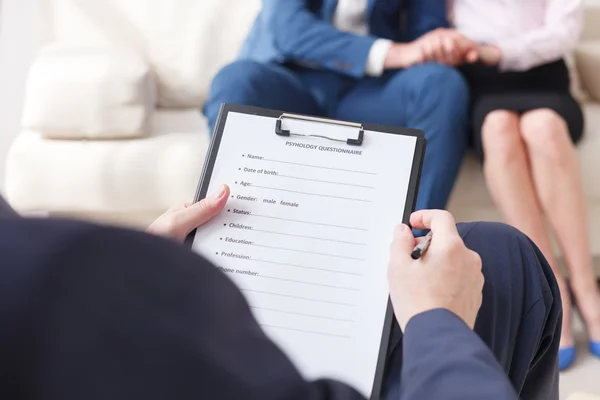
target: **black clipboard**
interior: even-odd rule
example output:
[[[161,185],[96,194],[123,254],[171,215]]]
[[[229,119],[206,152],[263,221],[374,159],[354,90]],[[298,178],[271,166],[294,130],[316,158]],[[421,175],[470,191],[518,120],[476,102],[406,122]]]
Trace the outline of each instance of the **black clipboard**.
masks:
[[[403,215],[403,223],[409,224],[410,216],[415,210],[426,146],[424,131],[408,128],[375,124],[362,124],[323,118],[319,117],[289,113],[281,111],[241,105],[222,104],[207,154],[199,183],[195,195],[194,202],[198,202],[206,197],[215,162],[218,156],[220,145],[229,113],[237,113],[274,118],[277,119],[274,125],[274,135],[285,136],[307,136],[316,137],[328,140],[337,140],[332,138],[315,135],[308,135],[297,132],[291,132],[282,129],[282,119],[290,118],[327,124],[334,124],[357,128],[357,136],[345,139],[347,146],[361,146],[364,140],[368,140],[368,136],[363,132],[368,131],[383,134],[394,134],[415,137],[417,138],[405,209]],[[392,335],[392,329],[394,325],[399,329],[395,320],[391,300],[388,301],[376,370],[370,400],[380,400],[386,369],[386,364],[389,347],[398,344],[399,338]],[[192,246],[196,231],[194,229],[184,241],[187,246]]]

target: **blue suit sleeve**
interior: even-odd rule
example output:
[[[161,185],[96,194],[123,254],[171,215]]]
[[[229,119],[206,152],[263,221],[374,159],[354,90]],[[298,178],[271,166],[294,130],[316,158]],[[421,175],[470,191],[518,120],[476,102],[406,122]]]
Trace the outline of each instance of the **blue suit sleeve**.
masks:
[[[409,321],[403,340],[403,364],[401,382],[401,400],[423,399],[466,400],[474,399],[501,400],[517,400],[517,395],[506,375],[492,353],[482,340],[456,315],[446,310],[439,309],[420,314]]]
[[[364,76],[366,63],[372,46],[376,39],[372,36],[362,36],[346,33],[337,29],[329,23],[318,18],[308,7],[308,0],[263,0],[263,14],[273,34],[276,47],[286,59],[290,59],[313,65],[357,78]]]
[[[408,35],[408,40],[411,41],[415,40],[427,33],[438,28],[449,28],[447,0],[409,0],[407,13]]]

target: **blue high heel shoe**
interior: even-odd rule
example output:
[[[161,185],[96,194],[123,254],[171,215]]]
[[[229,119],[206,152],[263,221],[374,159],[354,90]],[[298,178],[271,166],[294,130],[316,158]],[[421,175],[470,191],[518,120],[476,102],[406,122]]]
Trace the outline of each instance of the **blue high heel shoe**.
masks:
[[[559,359],[559,366],[560,372],[570,367],[574,362],[576,358],[576,347],[574,346],[559,349],[558,357]],[[593,343],[590,343],[590,347],[591,345]],[[600,347],[597,349],[600,350]]]
[[[595,356],[599,358],[600,358],[600,342],[596,342],[590,341],[589,344],[589,348],[591,353]]]

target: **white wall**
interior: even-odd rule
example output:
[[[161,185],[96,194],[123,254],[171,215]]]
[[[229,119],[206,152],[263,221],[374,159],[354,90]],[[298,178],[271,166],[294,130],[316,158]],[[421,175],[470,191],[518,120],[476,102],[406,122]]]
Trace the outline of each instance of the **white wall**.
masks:
[[[0,10],[0,192],[3,188],[5,156],[11,141],[18,132],[23,101],[23,95],[27,71],[38,49],[38,34],[39,0],[0,0],[1,5]]]

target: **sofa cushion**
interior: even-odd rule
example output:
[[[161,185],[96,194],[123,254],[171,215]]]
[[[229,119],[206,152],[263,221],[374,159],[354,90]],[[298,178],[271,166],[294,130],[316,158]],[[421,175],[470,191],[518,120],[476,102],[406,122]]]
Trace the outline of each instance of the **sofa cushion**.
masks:
[[[52,46],[43,50],[32,66],[28,79],[22,124],[24,128],[39,132],[42,137],[58,139],[104,139],[141,137],[147,133],[148,120],[155,108],[156,103],[155,86],[148,64],[136,53],[125,49],[106,47],[72,47]]]
[[[582,84],[585,86],[587,92],[595,101],[600,101],[600,76],[598,72],[600,69],[600,40],[596,40],[583,43],[577,46],[575,53],[576,62]]]
[[[109,43],[129,46],[143,53],[156,72],[160,107],[201,107],[206,97],[211,78],[221,66],[234,59],[261,5],[261,0],[121,0],[117,1],[63,0],[53,0],[49,17],[52,21],[52,40],[62,43],[104,44]]]
[[[585,89],[582,84],[580,75],[579,71],[577,67],[575,54],[571,53],[565,57],[565,61],[569,72],[570,82],[570,88],[572,96],[579,102],[583,103],[589,100],[590,97]]]
[[[21,133],[14,142],[7,160],[6,194],[9,201],[20,211],[43,211],[77,213],[123,212],[128,213],[161,212],[178,203],[192,200],[200,176],[208,145],[208,137],[204,120],[197,111],[159,111],[152,117],[152,133],[148,138],[139,139],[104,141],[73,141],[44,139],[38,132],[29,131]]]

